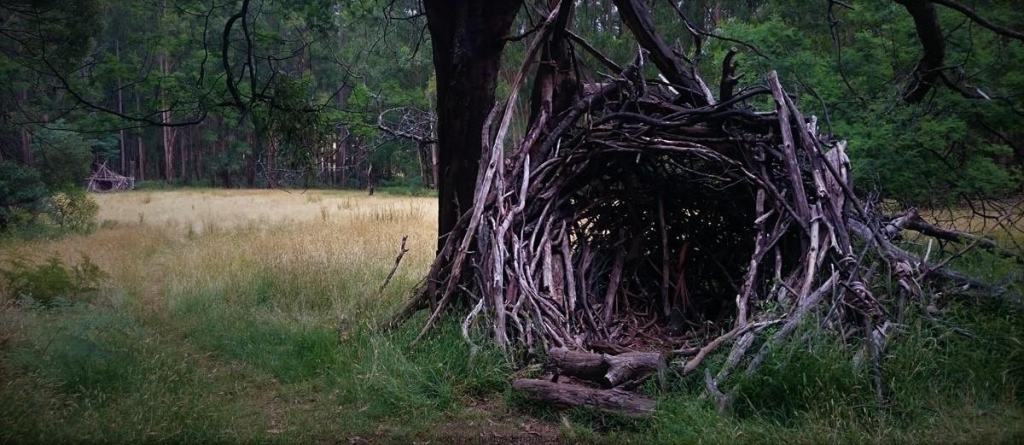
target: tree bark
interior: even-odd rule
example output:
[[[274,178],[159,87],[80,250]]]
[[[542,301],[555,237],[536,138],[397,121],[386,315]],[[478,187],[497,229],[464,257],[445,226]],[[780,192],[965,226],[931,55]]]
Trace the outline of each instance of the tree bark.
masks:
[[[522,4],[522,0],[507,0],[452,2],[437,0],[425,0],[424,4],[432,45],[437,84],[437,115],[439,179],[438,252],[443,245],[444,238],[454,227],[461,213],[471,207],[475,189],[475,181],[481,155],[483,123],[494,104],[495,86],[500,67],[501,55],[506,42],[505,37]]]

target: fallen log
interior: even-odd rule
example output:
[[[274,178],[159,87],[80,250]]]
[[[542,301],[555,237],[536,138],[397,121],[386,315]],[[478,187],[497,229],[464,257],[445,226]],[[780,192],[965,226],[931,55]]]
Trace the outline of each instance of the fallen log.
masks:
[[[574,351],[563,348],[551,348],[548,354],[549,361],[563,374],[595,382],[608,387],[616,387],[624,383],[638,380],[664,369],[665,361],[663,354],[654,352],[628,352],[616,355],[592,353],[583,351]]]
[[[995,240],[974,234],[936,226],[925,221],[920,215],[916,208],[912,208],[902,215],[892,218],[882,229],[892,238],[899,234],[901,230],[910,230],[939,240],[962,244],[974,243],[977,247],[983,248],[1003,257],[1013,259],[1020,263],[1024,263],[1024,257],[1018,252],[1014,252],[999,245]]]
[[[566,383],[557,383],[545,380],[535,379],[518,379],[513,382],[513,388],[524,393],[532,399],[557,405],[574,407],[583,406],[632,417],[638,417],[652,415],[657,403],[652,399],[627,391],[619,389],[601,389]]]

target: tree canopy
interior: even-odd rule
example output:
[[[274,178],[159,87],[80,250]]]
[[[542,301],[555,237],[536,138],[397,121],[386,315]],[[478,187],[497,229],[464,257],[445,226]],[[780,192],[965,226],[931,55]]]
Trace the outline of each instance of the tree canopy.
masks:
[[[136,2],[112,0],[4,0],[0,50],[0,73],[6,81],[0,95],[0,158],[41,168],[56,132],[80,132],[96,163],[106,161],[119,172],[138,178],[223,186],[306,186],[365,187],[376,183],[434,187],[434,162],[448,165],[465,159],[436,152],[434,114],[439,92],[432,41],[444,19],[458,17],[457,11],[440,4],[430,27],[431,3],[408,0],[242,0],[222,3],[199,0]],[[655,24],[672,49],[696,61],[702,72],[717,72],[726,57],[738,61],[735,88],[756,84],[772,68],[807,111],[821,117],[829,131],[848,140],[860,187],[909,204],[926,204],[978,196],[993,197],[1019,192],[1024,154],[1020,122],[1024,76],[1017,68],[1024,57],[1019,31],[1024,19],[1013,1],[820,1],[701,0],[649,2]],[[611,0],[577,0],[572,35],[605,53],[613,64],[626,65],[638,52]],[[542,18],[532,2],[496,2],[510,8],[508,30],[493,37],[504,46],[494,84],[500,97],[524,54],[527,38]],[[416,112],[423,136],[419,141],[380,123]],[[690,38],[691,29],[703,36],[699,43]],[[613,76],[607,67],[586,67]],[[528,113],[527,97],[517,106]],[[578,42],[571,51],[586,52]]]

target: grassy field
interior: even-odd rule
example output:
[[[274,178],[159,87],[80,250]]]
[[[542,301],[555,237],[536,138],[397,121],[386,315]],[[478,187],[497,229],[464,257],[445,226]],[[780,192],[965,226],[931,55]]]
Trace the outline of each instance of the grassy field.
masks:
[[[1024,317],[1003,307],[967,308],[950,302],[940,318],[970,335],[960,335],[925,319],[910,319],[894,342],[884,370],[890,402],[880,407],[867,391],[868,379],[828,339],[800,344],[778,352],[758,378],[744,383],[735,415],[721,417],[701,395],[699,380],[673,377],[667,391],[648,388],[660,401],[658,416],[638,422],[583,411],[556,412],[521,401],[507,389],[510,370],[497,353],[486,350],[471,362],[454,320],[447,321],[428,341],[410,347],[419,322],[386,334],[375,329],[424,274],[433,255],[436,209],[435,199],[342,192],[188,190],[136,192],[94,196],[100,202],[99,230],[54,240],[0,240],[0,261],[38,264],[55,257],[69,265],[92,262],[105,273],[97,290],[46,308],[4,298],[0,312],[0,442],[282,442],[286,443],[467,442],[749,443],[753,442],[1022,443],[1024,434]],[[403,235],[410,249],[390,286],[379,296],[377,290],[391,267]]]

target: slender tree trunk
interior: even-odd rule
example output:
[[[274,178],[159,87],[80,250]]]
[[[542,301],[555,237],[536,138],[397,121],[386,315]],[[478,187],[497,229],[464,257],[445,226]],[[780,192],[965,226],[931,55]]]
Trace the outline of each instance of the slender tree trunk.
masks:
[[[164,157],[164,175],[167,182],[173,181],[174,177],[174,155],[175,133],[174,128],[167,126],[162,126]],[[161,95],[161,107],[164,108],[161,112],[161,122],[165,124],[170,123],[172,119],[171,113],[165,100],[165,92],[161,86],[160,97]],[[164,76],[168,75],[169,71],[168,56],[161,54],[160,59],[161,71]]]
[[[22,161],[25,165],[31,165],[35,162],[31,148],[31,136],[26,125],[20,125],[20,145]],[[28,94],[27,89],[23,89],[19,92],[20,100],[20,106],[25,107],[28,100]]]
[[[431,162],[428,145],[424,143],[417,143],[417,162],[421,181],[423,185],[429,187],[431,178],[430,176]]]
[[[278,143],[277,139],[271,136],[267,142],[266,167],[266,172],[265,172],[268,188],[275,188],[278,186],[276,172],[276,155]]]
[[[172,127],[166,126],[162,127],[164,158],[164,175],[165,181],[170,182],[174,180],[174,148],[176,132]],[[162,49],[158,57],[162,76],[161,82],[158,93],[160,105],[162,110],[160,114],[162,123],[167,124],[172,121],[172,117],[164,88],[162,83],[170,73],[169,58],[168,54]],[[166,8],[166,0],[162,0],[159,13],[159,21],[162,21],[164,12]]]
[[[494,93],[506,36],[522,4],[522,0],[501,0],[452,2],[440,0],[425,0],[424,4],[431,38],[437,83],[438,152],[440,173],[439,192],[439,250],[461,214],[472,205],[475,188],[475,181],[481,155],[483,123],[494,104]]]
[[[335,163],[335,167],[338,171],[338,179],[340,187],[344,187],[348,184],[347,169],[347,149],[348,145],[347,134],[347,130],[343,129],[343,135],[340,139],[338,144],[337,157]]]
[[[140,181],[145,180],[145,161],[143,135],[142,129],[139,129],[137,133],[137,169],[138,167],[137,178]],[[139,94],[136,94],[136,104],[137,112],[141,112],[141,99]]]
[[[204,179],[204,172],[202,172],[204,147],[203,140],[203,133],[201,128],[197,125],[195,132],[192,149],[192,155],[193,159],[192,168],[193,175],[196,180]]]
[[[438,147],[438,143],[431,143],[429,147],[430,148],[431,164],[432,183],[431,188],[437,189],[439,182],[439,172]]]
[[[34,158],[31,149],[31,137],[29,132],[26,126],[22,125],[20,129],[20,135],[22,159],[23,163],[27,165],[32,165],[34,162]]]
[[[178,156],[179,162],[179,172],[180,178],[185,182],[189,181],[186,168],[186,164],[188,155],[188,146],[191,142],[190,141],[191,137],[190,136],[191,128],[187,128],[183,133],[178,144],[179,146],[179,152]]]
[[[127,156],[125,138],[125,131],[123,128],[119,130],[119,144],[120,166],[120,174],[126,174]],[[117,108],[119,113],[124,114],[124,109],[122,83],[121,77],[118,75],[117,82]],[[119,39],[115,41],[115,57],[120,61]]]
[[[334,165],[336,175],[335,180],[339,187],[345,187],[348,181],[346,164],[348,155],[349,131],[345,125],[338,125],[338,139],[335,156]],[[352,92],[352,88],[346,85],[343,85],[337,97],[337,103],[338,109],[345,109]]]
[[[255,188],[256,184],[256,168],[260,150],[258,146],[259,145],[258,130],[255,125],[252,126],[255,127],[248,132],[248,137],[250,148],[250,152],[246,164],[247,169],[246,176],[247,186],[250,188]]]

